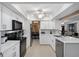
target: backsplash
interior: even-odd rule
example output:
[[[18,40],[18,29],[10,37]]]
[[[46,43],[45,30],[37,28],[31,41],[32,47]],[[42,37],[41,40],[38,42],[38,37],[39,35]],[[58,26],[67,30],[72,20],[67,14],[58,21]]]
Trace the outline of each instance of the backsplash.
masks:
[[[56,29],[41,29],[41,33],[44,34],[57,34],[61,35],[61,31]]]
[[[1,37],[4,37],[6,33],[11,33],[23,31],[24,30],[14,30],[16,31],[8,30],[3,30],[5,31],[1,31]],[[24,34],[24,33],[23,32],[23,34]]]

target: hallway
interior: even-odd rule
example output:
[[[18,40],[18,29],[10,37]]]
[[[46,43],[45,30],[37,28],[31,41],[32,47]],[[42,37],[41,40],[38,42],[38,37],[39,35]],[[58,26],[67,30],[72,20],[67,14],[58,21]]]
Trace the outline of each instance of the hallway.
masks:
[[[55,57],[56,56],[55,53],[50,46],[46,45],[40,45],[39,41],[37,40],[33,40],[33,42],[32,47],[28,48],[26,53],[25,57]]]

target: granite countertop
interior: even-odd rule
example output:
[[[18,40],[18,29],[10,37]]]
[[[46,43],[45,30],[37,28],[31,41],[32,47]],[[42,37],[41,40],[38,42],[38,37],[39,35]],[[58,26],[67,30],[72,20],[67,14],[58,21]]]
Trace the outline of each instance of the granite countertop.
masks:
[[[1,44],[1,51],[2,53],[11,47],[15,45],[21,41],[17,40],[19,41],[9,40],[3,44]]]
[[[58,37],[55,37],[56,39],[64,43],[79,43],[79,38],[72,37],[68,36],[62,36]]]

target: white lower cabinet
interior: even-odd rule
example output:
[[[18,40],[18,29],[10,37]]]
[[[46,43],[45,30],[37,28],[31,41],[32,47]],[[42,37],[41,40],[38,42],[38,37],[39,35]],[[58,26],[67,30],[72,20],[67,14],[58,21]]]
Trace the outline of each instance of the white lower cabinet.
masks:
[[[3,53],[3,56],[6,57],[16,57],[16,51],[7,51]]]
[[[15,44],[15,45],[11,47],[5,51],[3,53],[3,57],[19,57],[20,55],[20,50],[19,46],[20,48],[19,44]]]
[[[53,34],[41,34],[40,37],[40,44],[49,44],[55,51],[55,38]]]
[[[54,50],[55,52],[55,39],[54,35],[50,35],[50,45]]]
[[[40,44],[49,44],[49,36],[46,34],[41,34],[40,37]]]

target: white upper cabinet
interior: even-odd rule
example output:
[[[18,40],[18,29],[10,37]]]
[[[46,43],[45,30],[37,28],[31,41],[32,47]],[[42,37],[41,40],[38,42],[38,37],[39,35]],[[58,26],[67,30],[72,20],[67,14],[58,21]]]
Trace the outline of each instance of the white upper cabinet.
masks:
[[[55,22],[51,21],[41,21],[40,25],[40,29],[55,29]]]
[[[3,5],[2,4],[1,13],[1,29],[4,30],[12,30],[12,20],[17,20],[23,23],[23,20],[25,19],[23,19],[13,11],[5,6]]]
[[[12,20],[14,19],[13,16],[12,10],[11,12],[9,9],[4,6],[2,6],[2,18],[1,22],[2,26],[1,25],[2,30],[12,30]]]

